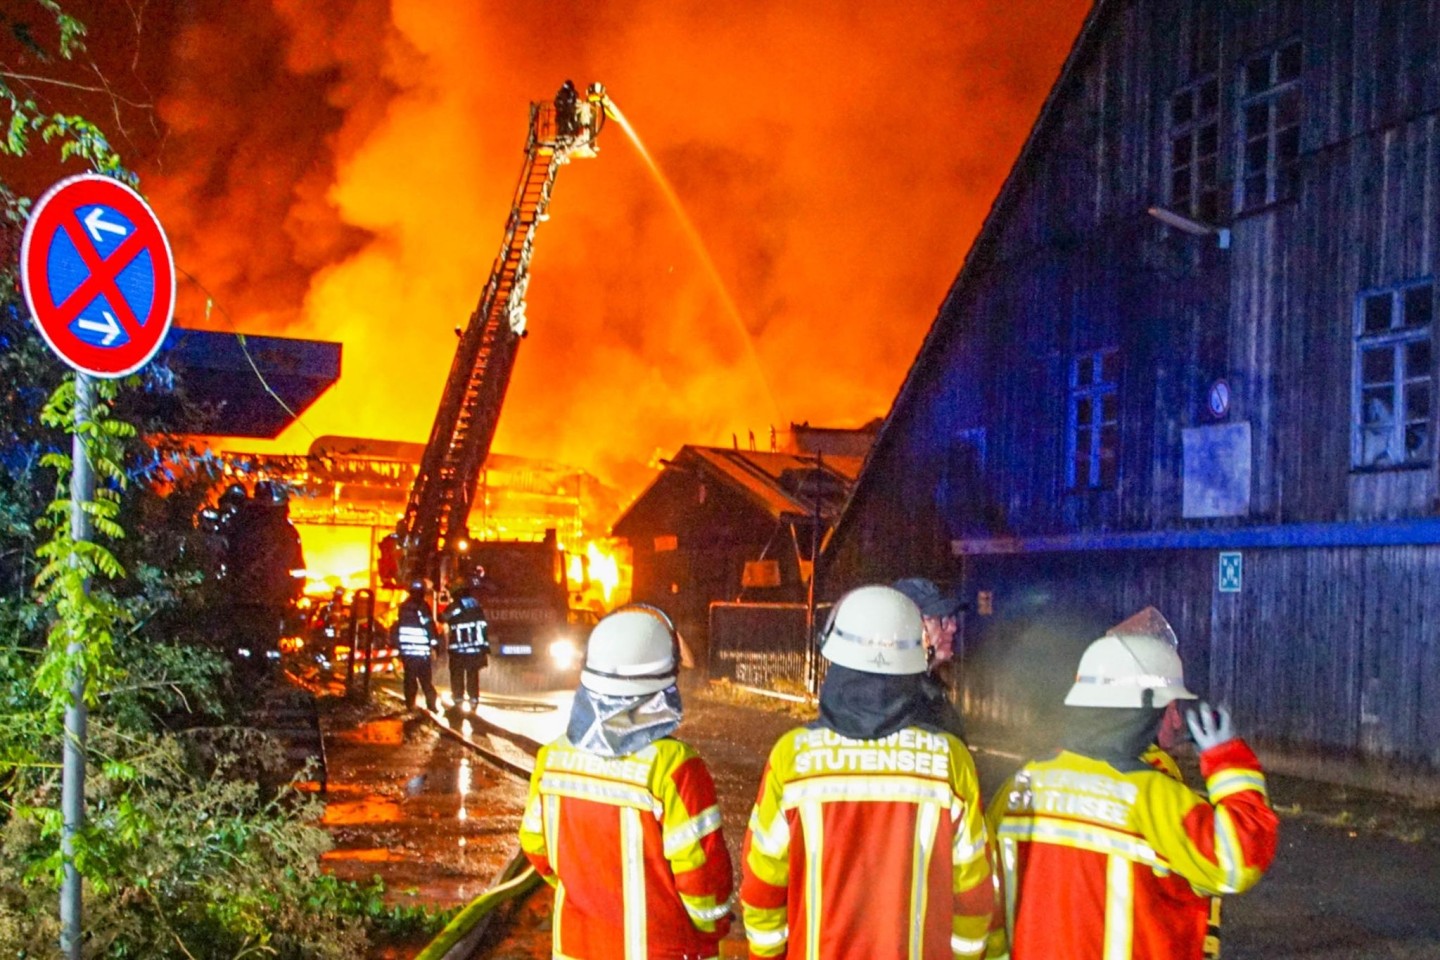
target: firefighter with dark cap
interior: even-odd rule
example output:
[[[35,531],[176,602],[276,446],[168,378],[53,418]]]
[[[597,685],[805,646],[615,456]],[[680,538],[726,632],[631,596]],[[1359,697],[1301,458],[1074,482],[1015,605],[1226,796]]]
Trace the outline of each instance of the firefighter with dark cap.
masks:
[[[708,960],[719,956],[719,942],[729,930],[733,877],[713,780],[705,762],[692,747],[673,736],[683,717],[677,681],[681,659],[679,638],[667,615],[653,607],[637,603],[609,613],[592,630],[566,733],[539,751],[520,828],[521,848],[542,878],[555,887],[552,930],[553,956],[606,960]]]
[[[838,601],[822,634],[820,653],[830,662],[820,694],[818,722],[784,733],[770,752],[744,842],[741,898],[750,956],[872,960],[876,958],[978,958],[984,954],[995,892],[974,760],[962,741],[927,720],[921,683],[926,667],[920,611],[908,597],[887,585],[857,587]]]
[[[927,664],[922,683],[931,722],[952,733],[963,741],[965,737],[963,721],[951,698],[949,673],[955,658],[954,642],[958,627],[958,615],[963,605],[958,597],[942,592],[933,581],[923,578],[905,578],[894,583],[893,587],[913,601],[921,612]]]
[[[448,632],[448,656],[452,695],[462,712],[470,712],[479,701],[479,673],[487,664],[489,646],[486,631],[488,626],[484,609],[479,599],[484,573],[477,568],[467,579],[441,615]]]
[[[403,670],[403,688],[407,709],[415,710],[418,692],[423,689],[428,710],[434,712],[437,708],[437,692],[433,682],[432,655],[439,642],[439,635],[427,597],[427,586],[424,580],[414,580],[409,584],[407,598],[400,603],[392,629],[392,645],[398,648]]]
[[[1143,960],[1199,959],[1206,951],[1212,896],[1243,892],[1256,884],[1272,863],[1278,843],[1278,819],[1269,802],[1264,774],[1252,749],[1236,736],[1227,710],[1211,708],[1186,687],[1174,632],[1159,611],[1148,607],[1090,644],[1079,661],[1074,683],[1066,697],[1065,731],[1060,749],[1051,756],[1026,763],[994,797],[988,816],[1002,870],[990,955],[1021,960],[1081,960],[1112,956]],[[1184,715],[1198,751],[1207,794],[1202,797],[1184,784],[1157,753],[1155,741],[1168,714],[1194,702]]]
[[[579,97],[577,89],[571,80],[567,79],[562,85],[554,100],[557,129],[557,134],[562,138],[574,137],[579,131],[578,112]]]

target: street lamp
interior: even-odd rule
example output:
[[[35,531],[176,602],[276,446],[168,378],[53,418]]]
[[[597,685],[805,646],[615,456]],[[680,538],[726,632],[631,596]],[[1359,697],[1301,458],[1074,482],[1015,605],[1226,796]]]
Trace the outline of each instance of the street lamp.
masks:
[[[1148,214],[1167,225],[1197,236],[1216,236],[1219,249],[1230,249],[1231,230],[1187,217],[1170,210],[1156,206],[1152,206],[1147,209]]]

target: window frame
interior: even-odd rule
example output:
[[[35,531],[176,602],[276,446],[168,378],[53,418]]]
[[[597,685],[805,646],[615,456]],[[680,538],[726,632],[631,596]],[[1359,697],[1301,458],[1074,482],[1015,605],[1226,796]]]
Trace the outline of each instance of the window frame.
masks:
[[[1303,117],[1304,44],[1300,38],[1293,37],[1265,52],[1244,57],[1239,67],[1237,79],[1236,142],[1236,175],[1234,179],[1234,208],[1237,214],[1253,212],[1269,205],[1293,199],[1299,192],[1300,151]],[[1251,146],[1264,143],[1263,197],[1252,199],[1249,194],[1250,183],[1262,172],[1256,170],[1250,155]],[[1256,136],[1250,128],[1251,111],[1262,108],[1266,112],[1264,133]],[[1266,62],[1265,86],[1251,88],[1251,68],[1262,60]],[[1282,161],[1280,143],[1293,134],[1293,155]],[[1293,75],[1285,76],[1286,54],[1293,50],[1298,61]],[[1282,123],[1282,110],[1293,100],[1293,115],[1288,123]]]
[[[1120,354],[1117,346],[1106,346],[1077,352],[1069,358],[1067,385],[1066,463],[1065,473],[1066,490],[1074,492],[1114,489],[1119,485],[1120,417],[1119,412]],[[1082,480],[1078,468],[1082,430],[1089,449],[1085,456],[1087,474]],[[1113,439],[1110,474],[1106,474],[1105,438],[1108,428]],[[1081,404],[1088,401],[1090,414],[1084,426],[1080,422]],[[1091,375],[1085,382],[1080,381],[1081,362],[1088,362]],[[1113,417],[1105,417],[1105,397],[1113,397]],[[1113,379],[1100,379],[1107,371],[1107,364],[1113,364],[1108,371]]]
[[[1172,92],[1166,102],[1165,178],[1164,189],[1167,207],[1202,222],[1215,223],[1222,217],[1220,167],[1221,145],[1220,79],[1217,71],[1211,71],[1197,77]],[[1185,120],[1176,121],[1177,98],[1188,97],[1190,113]],[[1176,143],[1183,138],[1187,145],[1189,162],[1182,165],[1176,164]],[[1185,193],[1182,197],[1176,190],[1176,176],[1181,169],[1188,171],[1189,177]],[[1213,131],[1214,143],[1211,150],[1202,153],[1202,139],[1207,129]],[[1204,110],[1204,94],[1207,87],[1213,91],[1213,103],[1208,111]],[[1210,177],[1201,176],[1207,161],[1210,167]],[[1211,205],[1206,204],[1207,195]]]
[[[1359,291],[1354,300],[1350,442],[1350,467],[1354,472],[1378,472],[1430,467],[1436,460],[1435,397],[1436,379],[1435,331],[1436,283],[1430,276],[1387,286],[1371,287]],[[1377,462],[1388,453],[1372,458],[1367,451],[1367,441],[1377,435],[1364,419],[1366,398],[1387,385],[1390,389],[1390,425],[1384,451],[1395,449],[1402,451],[1401,459]],[[1366,330],[1369,304],[1383,295],[1390,299],[1390,322],[1384,330]],[[1366,378],[1366,356],[1383,351],[1390,351],[1390,378],[1386,381],[1371,381]],[[1406,324],[1408,294],[1428,289],[1428,317],[1422,324]],[[1407,365],[1411,345],[1424,342],[1428,349],[1428,368],[1417,376]],[[1412,427],[1424,427],[1426,440],[1421,453],[1412,457],[1407,450],[1407,434]],[[1426,411],[1421,416],[1410,416],[1411,390],[1422,385],[1426,388]]]

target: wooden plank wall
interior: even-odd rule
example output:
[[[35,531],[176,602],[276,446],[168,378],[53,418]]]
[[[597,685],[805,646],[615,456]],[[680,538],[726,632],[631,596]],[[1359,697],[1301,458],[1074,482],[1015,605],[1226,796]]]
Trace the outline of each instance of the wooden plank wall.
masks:
[[[988,589],[995,595],[995,616],[966,618],[965,667],[958,681],[967,710],[976,717],[1004,722],[1051,725],[1084,646],[1107,626],[1146,606],[1155,606],[1170,620],[1180,640],[1188,683],[1195,692],[1230,705],[1244,735],[1273,747],[1417,763],[1440,771],[1440,594],[1429,588],[1440,574],[1440,547],[1247,550],[1242,593],[1217,594],[1215,551],[1160,551],[971,558],[966,594]]]

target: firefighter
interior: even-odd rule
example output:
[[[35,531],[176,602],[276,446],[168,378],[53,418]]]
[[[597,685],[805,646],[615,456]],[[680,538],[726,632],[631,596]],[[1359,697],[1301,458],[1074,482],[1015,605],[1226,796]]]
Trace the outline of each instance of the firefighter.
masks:
[[[978,781],[972,757],[960,739],[927,721],[922,681],[926,668],[920,611],[912,601],[890,586],[872,585],[850,591],[835,606],[821,636],[821,654],[830,662],[820,694],[820,720],[782,735],[770,753],[744,842],[741,898],[750,957],[861,960],[883,957],[977,958],[984,954],[994,895]]]
[[[1242,892],[1258,882],[1276,854],[1278,820],[1268,801],[1264,777],[1254,752],[1234,734],[1228,712],[1201,702],[1185,714],[1207,784],[1208,798],[1202,798],[1179,781],[1172,761],[1154,746],[1168,707],[1198,698],[1186,688],[1172,630],[1159,613],[1149,607],[1090,644],[1080,660],[1075,681],[1064,701],[1068,708],[1062,749],[1052,757],[1026,763],[993,799],[988,815],[1003,877],[990,954],[1021,960],[1058,960],[1118,956],[1141,960],[1199,959],[1205,949],[1210,896]]]
[[[912,600],[921,610],[927,669],[923,677],[923,686],[931,722],[965,741],[963,721],[951,699],[948,672],[955,656],[954,642],[958,627],[958,614],[962,606],[958,597],[943,594],[933,581],[922,578],[905,578],[892,585]]]
[[[572,81],[567,78],[554,99],[557,133],[560,138],[572,138],[579,132],[578,113],[578,93]]]
[[[462,712],[469,712],[479,702],[479,673],[487,664],[488,657],[487,620],[479,599],[483,574],[477,572],[469,577],[457,595],[445,609],[441,617],[448,629],[448,654],[452,693]]]
[[[344,623],[345,611],[345,587],[337,586],[333,591],[330,599],[317,609],[311,624],[311,642],[314,647],[316,661],[323,667],[328,668],[335,655],[335,648],[340,636]]]
[[[434,712],[437,708],[437,693],[433,681],[432,653],[438,644],[438,632],[427,598],[427,584],[422,580],[415,580],[409,584],[407,597],[399,606],[396,619],[392,628],[392,646],[398,647],[403,670],[403,688],[407,709],[415,710],[418,691],[423,690],[428,711]]]
[[[638,604],[619,608],[600,621],[591,633],[566,733],[541,749],[536,761],[520,831],[521,847],[540,875],[554,887],[553,956],[605,960],[697,960],[719,957],[718,941],[729,931],[732,864],[721,830],[721,816],[710,771],[693,748],[672,736],[683,715],[677,682],[680,663],[678,635],[668,617],[656,608]]]
[[[282,483],[262,480],[255,485],[254,498],[242,501],[226,491],[232,513],[222,514],[226,544],[225,558],[226,622],[231,638],[231,652],[242,672],[265,674],[280,660],[279,641],[303,591],[304,561],[299,534],[289,518],[288,492]]]

